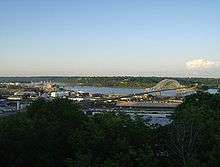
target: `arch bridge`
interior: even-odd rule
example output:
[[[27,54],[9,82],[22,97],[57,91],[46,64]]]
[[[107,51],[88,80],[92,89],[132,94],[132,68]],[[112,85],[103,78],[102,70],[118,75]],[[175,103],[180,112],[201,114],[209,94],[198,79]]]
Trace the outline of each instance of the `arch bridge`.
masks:
[[[170,89],[174,89],[183,87],[178,81],[171,79],[165,79],[163,80],[158,83],[153,87],[150,89],[157,90]]]
[[[151,92],[157,93],[155,94],[159,96],[162,94],[160,93],[164,91],[175,90],[177,94],[177,95],[181,95],[192,92],[193,91],[195,91],[195,87],[191,87],[183,85],[180,84],[177,80],[171,79],[165,79],[163,80],[158,83],[153,87],[149,88],[146,88],[144,92],[147,93],[153,93]]]
[[[172,90],[175,90],[177,95],[179,96],[183,96],[188,93],[195,92],[196,88],[195,86],[188,86],[182,85],[177,81],[173,79],[165,79],[161,81],[154,86],[150,88],[146,88],[144,92],[142,93],[133,94],[122,96],[115,98],[116,99],[127,98],[135,96],[141,96],[143,95],[155,93],[157,97],[158,96],[161,96],[161,92]]]

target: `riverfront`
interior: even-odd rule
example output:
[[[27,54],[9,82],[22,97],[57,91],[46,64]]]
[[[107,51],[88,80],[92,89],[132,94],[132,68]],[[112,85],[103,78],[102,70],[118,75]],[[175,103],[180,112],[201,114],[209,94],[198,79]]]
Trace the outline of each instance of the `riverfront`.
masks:
[[[1,84],[2,95],[1,104],[1,111],[0,116],[7,116],[15,114],[19,112],[25,111],[28,106],[34,101],[38,99],[52,100],[56,98],[63,98],[72,100],[81,105],[85,113],[91,115],[114,111],[119,112],[123,112],[131,116],[134,115],[138,115],[147,121],[162,125],[165,125],[165,122],[169,123],[169,116],[166,112],[172,113],[183,101],[185,96],[195,93],[197,88],[194,86],[188,87],[181,85],[178,81],[171,79],[165,79],[156,84],[152,87],[147,89],[143,88],[106,87],[70,85],[69,84],[48,82],[47,81],[35,82],[14,83],[12,82]],[[217,93],[218,89],[208,89],[207,92],[212,93]],[[161,121],[161,114],[162,118],[165,119]],[[160,120],[159,122],[153,120]]]

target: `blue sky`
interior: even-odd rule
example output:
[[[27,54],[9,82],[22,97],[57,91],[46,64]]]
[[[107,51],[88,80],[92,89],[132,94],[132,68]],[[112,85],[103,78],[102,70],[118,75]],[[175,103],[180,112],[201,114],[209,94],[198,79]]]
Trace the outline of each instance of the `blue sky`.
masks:
[[[163,76],[187,76],[220,77],[220,0],[214,0],[124,0],[13,0],[0,0],[0,76],[20,76],[43,75],[106,75]]]

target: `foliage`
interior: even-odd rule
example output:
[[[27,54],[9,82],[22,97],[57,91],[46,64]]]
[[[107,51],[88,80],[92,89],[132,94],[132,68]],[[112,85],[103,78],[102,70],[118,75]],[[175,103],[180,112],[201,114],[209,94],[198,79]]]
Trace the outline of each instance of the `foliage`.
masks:
[[[160,140],[159,142],[167,156],[170,166],[202,166],[206,167],[210,166],[214,167],[220,164],[219,157],[220,159],[220,95],[213,95],[206,93],[197,93],[199,94],[192,95],[186,98],[183,104],[179,106],[177,110],[173,116],[173,122],[168,126],[159,130],[160,136],[159,134]]]
[[[0,119],[0,166],[8,167],[15,166],[31,166],[35,167],[42,166],[57,167],[55,166],[80,167],[143,167],[147,166],[152,167],[195,167],[199,166],[204,167],[217,167],[220,163],[220,96],[203,93],[200,93],[186,97],[184,103],[179,106],[172,117],[173,120],[171,124],[163,127],[153,127],[143,122],[140,118],[132,119],[128,116],[121,113],[111,113],[100,114],[93,116],[87,116],[82,113],[80,106],[66,99],[56,99],[52,101],[36,100],[27,110],[27,112],[17,114],[17,115]]]
[[[33,103],[26,113],[20,113],[13,117],[4,118],[0,120],[0,166],[62,166],[62,162],[65,157],[72,152],[69,146],[70,145],[69,136],[75,130],[81,128],[82,124],[85,119],[81,112],[78,111],[78,107],[68,101],[64,100],[55,100],[51,102],[47,102],[40,100]]]
[[[139,120],[131,120],[127,115],[112,113],[97,115],[91,118],[86,116],[80,111],[80,107],[70,101],[62,99],[56,99],[48,102],[41,100],[35,101],[28,109],[26,113],[20,113],[13,117],[4,118],[0,119],[0,166],[60,166],[120,166],[124,167],[135,166],[144,166],[148,164],[153,167],[156,163],[153,152],[150,145],[151,137],[151,128]]]

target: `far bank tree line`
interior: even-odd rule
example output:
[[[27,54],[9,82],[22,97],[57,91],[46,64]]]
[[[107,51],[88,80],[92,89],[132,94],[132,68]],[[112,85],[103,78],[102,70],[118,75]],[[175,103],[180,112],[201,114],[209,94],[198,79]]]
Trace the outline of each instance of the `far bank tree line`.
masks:
[[[220,88],[220,79],[216,78],[177,78],[157,77],[131,77],[127,76],[115,77],[67,77],[61,77],[57,76],[57,77],[53,76],[53,77],[48,76],[46,77],[0,77],[0,82],[36,82],[45,81],[60,82],[69,84],[74,85],[96,86],[100,86],[121,87],[130,87],[145,88],[154,86],[159,82],[164,79],[174,79],[184,85],[190,85],[199,84],[200,88],[204,89],[211,88]]]

